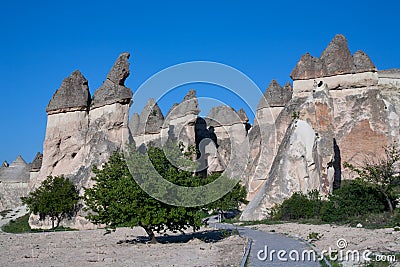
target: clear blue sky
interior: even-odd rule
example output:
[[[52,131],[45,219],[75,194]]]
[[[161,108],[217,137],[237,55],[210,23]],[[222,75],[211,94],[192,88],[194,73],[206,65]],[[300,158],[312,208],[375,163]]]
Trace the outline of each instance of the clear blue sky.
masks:
[[[133,91],[148,78],[157,72],[174,64],[196,60],[209,60],[227,64],[247,74],[263,91],[272,79],[276,79],[282,84],[289,80],[289,75],[299,58],[307,51],[318,56],[337,32],[347,36],[351,52],[362,49],[368,54],[379,69],[400,68],[400,21],[398,15],[400,8],[398,1],[180,1],[109,1],[3,1],[0,8],[0,86],[1,90],[0,101],[1,122],[0,141],[0,160],[12,161],[19,153],[28,161],[32,160],[36,152],[42,150],[46,124],[46,105],[64,78],[78,68],[88,80],[91,92],[99,87],[117,56],[124,51],[131,51],[131,74],[126,83]],[[162,106],[164,113],[169,108]],[[205,88],[201,93],[206,96]]]

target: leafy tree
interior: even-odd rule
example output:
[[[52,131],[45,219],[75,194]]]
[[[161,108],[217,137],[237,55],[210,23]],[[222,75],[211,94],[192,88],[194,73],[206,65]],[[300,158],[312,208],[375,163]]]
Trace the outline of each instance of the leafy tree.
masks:
[[[30,193],[29,196],[21,198],[23,204],[26,204],[32,213],[39,215],[40,220],[44,220],[48,215],[52,222],[52,229],[57,228],[62,220],[67,217],[70,218],[75,214],[80,197],[77,189],[73,183],[68,179],[61,176],[48,176],[37,189]]]
[[[118,226],[134,227],[138,226],[143,227],[152,242],[156,242],[155,232],[164,232],[168,230],[175,232],[184,230],[190,227],[195,231],[199,229],[204,212],[216,208],[228,209],[237,208],[239,204],[245,202],[246,192],[243,186],[237,185],[227,194],[223,198],[205,206],[189,207],[176,206],[167,204],[147,194],[138,184],[135,180],[144,181],[152,174],[148,168],[149,163],[142,154],[136,150],[132,150],[128,162],[120,153],[114,153],[106,164],[104,164],[101,170],[96,167],[93,168],[95,185],[91,188],[85,188],[84,198],[89,211],[87,217],[91,222],[104,224],[110,229],[114,229]],[[147,152],[154,167],[163,178],[175,184],[183,186],[194,186],[203,185],[218,178],[218,173],[205,178],[194,176],[192,172],[183,170],[173,165],[160,148],[150,147]],[[174,193],[164,188],[160,188],[161,184],[145,184],[141,185],[151,187],[159,190],[159,196],[165,198]],[[130,169],[127,164],[131,164]]]
[[[348,168],[352,171],[358,174],[359,178],[364,181],[368,182],[383,194],[386,200],[388,207],[393,214],[395,204],[395,200],[398,196],[398,192],[396,192],[400,184],[399,163],[400,165],[400,151],[395,143],[390,146],[385,147],[385,158],[378,159],[374,161],[365,160],[363,166],[357,167],[349,163],[345,162],[344,166]]]

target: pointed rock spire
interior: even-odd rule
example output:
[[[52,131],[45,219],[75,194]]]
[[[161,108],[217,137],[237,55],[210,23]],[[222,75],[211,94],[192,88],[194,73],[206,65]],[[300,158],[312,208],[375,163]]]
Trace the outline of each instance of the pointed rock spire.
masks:
[[[371,71],[376,72],[377,70],[376,66],[373,63],[367,54],[362,51],[358,50],[353,56],[354,70],[356,73],[363,72]]]
[[[291,73],[290,76],[293,80],[310,79],[318,77],[322,77],[327,75],[326,70],[322,61],[318,58],[312,57],[309,53],[305,53],[301,58]]]
[[[27,164],[25,160],[23,159],[21,155],[18,155],[16,159],[11,163],[11,166],[26,166]]]
[[[31,162],[31,167],[30,172],[36,172],[40,171],[41,166],[42,164],[43,154],[39,152],[38,152],[35,157],[32,163]]]
[[[140,114],[139,120],[140,122],[138,131],[150,134],[160,133],[164,122],[164,117],[160,108],[153,98],[150,98]]]
[[[258,109],[270,107],[283,107],[290,101],[292,97],[292,93],[291,86],[289,88],[286,84],[285,88],[282,88],[282,86],[278,84],[276,80],[272,80],[259,103],[258,108]]]
[[[346,38],[343,35],[339,34],[334,37],[325,50],[321,53],[320,59],[323,63],[327,73],[330,76],[340,74],[352,73],[353,69],[353,62]]]
[[[64,79],[59,89],[55,92],[46,109],[46,111],[49,115],[52,114],[70,111],[83,110],[87,110],[90,103],[90,94],[88,84],[88,82],[78,69],[68,77]]]
[[[99,89],[98,88],[94,94],[91,109],[95,108],[116,103],[129,103],[132,98],[132,92],[129,88],[125,87],[124,83],[126,79],[130,73],[128,60],[130,56],[130,54],[126,52],[120,55],[115,62],[113,66],[107,76],[106,80]]]
[[[284,87],[284,91],[288,91],[293,92],[293,88],[290,82],[287,82]]]
[[[241,109],[239,109],[238,114],[239,118],[242,120],[242,123],[246,123],[250,120],[249,119],[244,109],[242,107]]]
[[[231,125],[238,123],[242,123],[242,120],[237,112],[231,107],[225,105],[221,105],[221,106],[212,107],[209,113],[205,119],[207,123],[208,126],[212,126],[214,127],[222,125],[226,126]]]

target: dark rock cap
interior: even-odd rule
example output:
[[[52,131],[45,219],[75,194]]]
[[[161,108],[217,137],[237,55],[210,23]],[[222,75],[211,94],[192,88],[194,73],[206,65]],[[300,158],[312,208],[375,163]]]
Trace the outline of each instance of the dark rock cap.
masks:
[[[168,112],[166,117],[168,121],[172,119],[182,117],[186,115],[191,114],[197,115],[201,112],[198,106],[198,100],[196,96],[196,91],[194,90],[189,90],[187,94],[185,96],[182,102],[178,104],[176,103],[174,104]]]
[[[64,79],[59,89],[55,92],[46,109],[46,111],[49,115],[52,114],[71,111],[82,110],[87,110],[90,103],[90,94],[88,84],[88,82],[78,69],[68,77]]]
[[[31,162],[31,167],[30,171],[32,172],[36,172],[40,171],[40,169],[42,164],[43,154],[39,152],[38,152],[35,157],[32,163]]]
[[[260,101],[257,109],[265,108],[270,107],[283,107],[291,100],[292,96],[292,89],[290,84],[286,84],[284,88],[282,88],[282,86],[278,84],[276,80],[272,80],[265,92],[261,100]]]
[[[108,73],[106,81],[102,84],[100,88],[96,90],[94,94],[91,109],[95,108],[116,103],[130,103],[132,96],[132,92],[129,88],[125,87],[124,83],[126,79],[130,73],[128,60],[130,56],[130,54],[126,52],[120,55],[115,62],[109,73]]]
[[[240,110],[239,108],[238,115],[242,121],[242,123],[246,123],[250,120],[249,119],[244,109],[242,107]]]
[[[320,59],[323,63],[326,69],[326,73],[329,75],[341,74],[352,73],[353,69],[353,62],[346,38],[343,35],[337,34],[329,44],[327,48],[321,53]]]
[[[357,72],[377,71],[377,69],[367,54],[362,51],[358,50],[360,51],[355,52],[353,56],[354,67]]]
[[[153,98],[150,98],[140,114],[139,120],[140,122],[138,131],[143,132],[147,134],[151,134],[160,133],[164,122],[164,117],[160,108]]]
[[[226,126],[232,125],[238,123],[242,123],[242,120],[237,112],[231,107],[223,105],[220,106],[212,107],[209,113],[205,119],[207,123],[208,126],[212,126],[216,127],[221,125]]]
[[[338,33],[332,40],[327,47],[322,53],[320,57],[316,58],[307,53],[301,57],[300,61],[297,63],[290,76],[294,80],[301,80],[318,78],[343,74],[359,73],[371,71],[376,73],[376,68],[368,56],[363,51],[358,51],[352,56],[350,52],[346,38],[342,35]]]

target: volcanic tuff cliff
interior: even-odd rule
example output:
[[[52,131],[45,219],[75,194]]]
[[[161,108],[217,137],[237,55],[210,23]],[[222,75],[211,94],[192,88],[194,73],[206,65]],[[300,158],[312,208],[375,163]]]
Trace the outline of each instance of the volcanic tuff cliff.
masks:
[[[154,99],[150,99],[140,114],[133,114],[128,126],[128,115],[132,92],[123,85],[129,74],[128,52],[119,56],[103,84],[91,98],[87,81],[78,70],[64,80],[47,107],[48,119],[43,154],[43,162],[38,175],[32,176],[30,183],[32,188],[37,186],[49,175],[65,175],[73,180],[79,187],[90,186],[91,167],[106,162],[112,151],[119,150],[128,141],[134,140],[139,148],[150,144],[160,146],[169,140],[180,141],[186,146],[195,145],[201,153],[197,157],[206,168],[198,173],[223,172],[229,165],[240,166],[241,170],[233,168],[229,174],[240,175],[242,183],[246,185],[250,202],[243,212],[242,220],[262,219],[268,216],[268,209],[296,191],[306,192],[313,189],[328,193],[340,184],[341,179],[350,179],[351,175],[341,167],[344,161],[360,162],[367,156],[378,157],[382,152],[382,147],[396,141],[400,143],[400,69],[379,71],[365,53],[361,51],[351,54],[344,36],[338,34],[318,58],[306,53],[298,62],[292,72],[293,87],[289,82],[283,87],[275,81],[271,82],[258,104],[254,124],[250,126],[247,116],[243,110],[236,111],[228,106],[213,107],[205,118],[200,118],[195,90],[190,90],[181,103],[175,103],[165,117]],[[66,224],[77,228],[95,227],[85,221],[81,212],[75,219]],[[233,147],[249,151],[248,155],[234,153]],[[30,223],[35,227],[42,226],[32,215]]]

